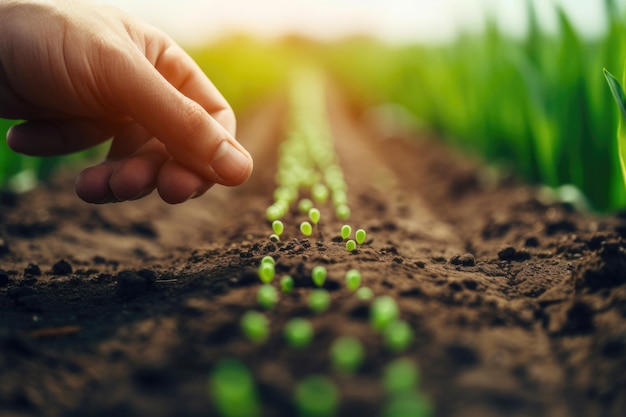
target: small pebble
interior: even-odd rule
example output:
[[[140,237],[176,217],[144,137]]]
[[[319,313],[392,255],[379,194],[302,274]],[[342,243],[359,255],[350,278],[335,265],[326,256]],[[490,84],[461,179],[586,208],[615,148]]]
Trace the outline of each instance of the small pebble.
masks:
[[[41,270],[39,266],[35,264],[31,263],[29,263],[29,264],[24,270],[24,275],[40,276],[41,274]]]
[[[52,267],[51,273],[54,275],[68,275],[72,273],[72,267],[70,263],[63,259],[54,264]]]
[[[450,260],[450,263],[456,265],[468,266],[472,266],[475,265],[475,256],[469,253],[465,253],[465,254],[453,256]]]

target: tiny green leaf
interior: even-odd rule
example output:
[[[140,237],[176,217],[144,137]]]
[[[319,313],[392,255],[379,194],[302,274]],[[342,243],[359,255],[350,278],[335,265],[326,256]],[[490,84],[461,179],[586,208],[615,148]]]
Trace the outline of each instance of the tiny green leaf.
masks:
[[[320,220],[321,214],[318,208],[311,208],[308,213],[308,216],[312,223],[317,225]]]
[[[399,310],[395,299],[387,295],[383,295],[376,298],[373,302],[370,308],[370,321],[375,330],[381,331],[385,330],[389,324],[398,318]]]
[[[341,220],[347,220],[349,217],[350,219],[351,211],[348,205],[344,204],[341,204],[336,207],[335,213],[337,218]]]
[[[313,268],[311,274],[312,280],[317,287],[321,287],[323,286],[327,276],[327,271],[325,267],[321,266],[318,265]]]
[[[331,300],[328,291],[321,289],[315,289],[309,294],[308,301],[309,308],[315,313],[319,313],[323,312],[328,309]]]
[[[330,352],[331,361],[335,369],[345,372],[353,372],[357,370],[361,364],[365,355],[364,349],[361,343],[358,339],[351,337],[340,337],[333,342]]]
[[[308,213],[311,208],[313,207],[313,201],[307,198],[304,198],[299,201],[298,206],[298,210],[302,213]]]
[[[322,375],[314,375],[306,378],[298,383],[295,392],[295,402],[299,417],[328,417],[336,414],[339,402],[339,394],[337,389],[331,380]]]
[[[626,96],[621,85],[617,79],[607,70],[603,69],[604,75],[609,85],[609,87],[617,104],[620,111],[621,117],[626,120]]]
[[[280,241],[280,237],[276,234],[275,235],[274,233],[269,236],[270,241],[274,242],[275,243]]]
[[[386,346],[393,352],[398,353],[407,349],[413,340],[413,330],[407,322],[400,320],[395,320],[388,325],[384,331],[383,335]]]
[[[329,195],[329,191],[327,187],[323,184],[321,183],[317,183],[312,186],[311,191],[311,195],[314,201],[318,202],[319,203],[325,203],[328,199]]]
[[[351,291],[355,291],[356,290],[360,287],[362,279],[361,275],[359,271],[355,269],[352,269],[347,272],[345,276],[345,280],[347,288]]]
[[[274,287],[269,284],[265,284],[260,287],[257,294],[257,301],[259,305],[263,308],[268,309],[273,308],[276,304],[278,300],[278,293]]]
[[[267,340],[269,333],[269,323],[266,317],[262,313],[252,310],[250,310],[243,315],[241,321],[241,326],[243,331],[247,338],[253,342],[260,344],[265,342]]]
[[[362,244],[365,242],[366,238],[366,233],[364,229],[358,229],[355,233],[355,237],[356,243],[361,244]]]
[[[235,359],[230,358],[220,360],[215,366],[211,372],[209,379],[209,389],[213,404],[221,417],[255,417],[260,415],[260,407],[258,395],[252,375],[246,366],[241,362]]]
[[[353,240],[351,239],[346,242],[346,247],[347,251],[351,252],[355,250],[356,248],[356,242]]]
[[[281,279],[280,284],[282,293],[290,293],[293,291],[294,287],[294,281],[292,277],[290,276],[285,276]]]
[[[356,292],[356,297],[363,301],[371,300],[373,297],[373,291],[368,287],[360,287]]]
[[[293,318],[285,324],[284,332],[284,336],[289,346],[296,348],[301,348],[307,346],[311,341],[313,337],[313,327],[306,319],[300,318]]]
[[[388,399],[383,408],[381,417],[404,417],[408,416],[417,417],[430,417],[433,415],[432,406],[429,400],[420,392],[408,391],[398,394],[394,394]]]
[[[417,387],[419,380],[419,372],[417,366],[412,360],[405,358],[399,358],[388,364],[385,368],[383,375],[383,387],[388,394],[397,394],[415,389]]]
[[[273,263],[268,261],[266,262],[261,262],[261,263],[258,269],[258,275],[261,281],[265,284],[271,283],[275,275],[275,267]]]
[[[346,224],[341,227],[341,236],[344,240],[348,238],[351,234],[352,230],[351,226]]]
[[[313,229],[312,231],[312,227],[310,223],[306,221],[303,221],[300,225],[300,230],[304,236],[311,236]]]
[[[275,259],[271,256],[267,255],[269,256],[264,256],[261,261],[261,264],[265,263],[269,263],[273,265],[275,265]]]
[[[276,220],[272,222],[272,228],[275,234],[279,236],[282,235],[282,234],[284,230],[284,226],[281,220]]]

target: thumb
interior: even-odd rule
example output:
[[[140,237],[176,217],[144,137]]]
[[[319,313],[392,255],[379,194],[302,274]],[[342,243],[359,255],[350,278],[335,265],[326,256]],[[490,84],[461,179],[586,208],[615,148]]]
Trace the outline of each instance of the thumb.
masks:
[[[209,181],[225,185],[240,185],[250,176],[252,169],[252,158],[242,145],[199,104],[182,93],[163,77],[155,67],[138,50],[107,64],[105,71],[106,83],[109,87],[110,101],[114,106],[121,109],[163,143],[171,157],[180,164]]]

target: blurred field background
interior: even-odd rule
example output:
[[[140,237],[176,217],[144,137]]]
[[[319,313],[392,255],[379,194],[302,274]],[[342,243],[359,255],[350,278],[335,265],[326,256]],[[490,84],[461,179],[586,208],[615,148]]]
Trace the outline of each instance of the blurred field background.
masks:
[[[551,1],[515,0],[504,2],[482,0],[432,2],[393,0],[384,7],[398,10],[377,9],[375,0],[316,2],[338,10],[336,15],[325,15],[308,1],[286,3],[281,0],[266,3],[265,9],[255,9],[250,0],[238,0],[233,3],[248,9],[221,12],[219,22],[243,20],[229,31],[204,23],[210,32],[176,37],[174,27],[163,27],[183,44],[240,115],[287,85],[290,72],[304,63],[321,65],[351,97],[369,107],[389,102],[407,110],[422,129],[493,164],[510,169],[528,181],[568,192],[573,188],[557,188],[568,183],[583,191],[593,211],[611,211],[626,208],[626,191],[617,152],[618,111],[603,75],[603,67],[622,79],[626,50],[626,14],[622,0]],[[46,179],[61,159],[55,158],[44,160],[20,157],[8,151],[3,140],[0,144],[0,185],[23,189],[35,178]],[[192,27],[198,12],[192,13],[192,2],[218,8],[217,3],[189,0],[177,3],[176,10],[189,9],[177,16],[170,2],[153,2],[149,13],[143,16],[139,2],[109,1],[157,25],[165,26],[175,18]],[[274,14],[281,7],[286,10],[299,6],[311,21],[305,24],[296,13]],[[270,32],[280,19],[289,20],[281,32]],[[0,135],[10,126],[8,121],[0,121]],[[155,14],[160,6],[170,18]],[[435,14],[443,2],[449,6]],[[387,27],[396,23],[396,33]]]

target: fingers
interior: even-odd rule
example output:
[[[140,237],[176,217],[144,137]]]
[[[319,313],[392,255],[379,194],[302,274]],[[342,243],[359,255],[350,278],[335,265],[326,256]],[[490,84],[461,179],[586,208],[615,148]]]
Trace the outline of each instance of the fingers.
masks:
[[[160,195],[163,200],[171,204],[176,204],[201,195],[213,185],[192,172],[181,166],[170,158],[163,144],[154,138],[151,138],[131,155],[123,158],[119,154],[114,158],[110,157],[101,164],[84,170],[77,179],[76,192],[79,197],[88,202],[98,204],[140,199],[149,194],[157,187]],[[136,142],[137,138],[125,137],[116,143],[126,144],[130,142]],[[136,133],[141,135],[141,129],[129,129]],[[119,149],[111,151],[116,154]]]
[[[190,65],[187,59],[178,64],[172,64],[173,57],[180,56],[174,47],[164,55],[159,65],[166,75],[174,78],[174,82],[191,94],[199,94],[202,98],[200,104],[184,94],[166,80],[139,51],[128,59],[117,59],[107,67],[107,82],[111,89],[109,100],[117,104],[138,123],[143,126],[164,143],[170,155],[182,166],[195,173],[208,182],[215,182],[226,185],[238,185],[248,178],[252,169],[252,160],[249,154],[220,123],[208,113],[212,111],[223,119],[228,118],[229,110],[223,99],[210,84],[201,80],[204,76],[196,65]],[[190,93],[189,91],[197,87],[200,93]],[[230,130],[234,129],[231,122]]]
[[[120,126],[116,124],[80,119],[52,121],[30,121],[12,127],[7,134],[7,145],[16,152],[34,156],[57,156],[83,150],[96,145],[110,138]]]

